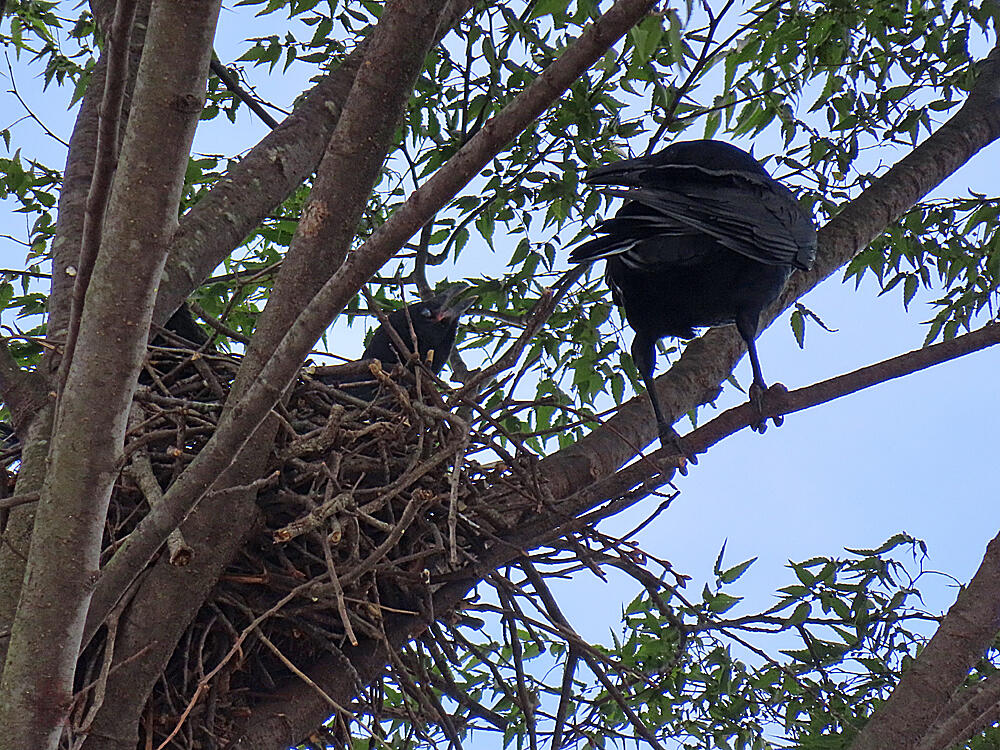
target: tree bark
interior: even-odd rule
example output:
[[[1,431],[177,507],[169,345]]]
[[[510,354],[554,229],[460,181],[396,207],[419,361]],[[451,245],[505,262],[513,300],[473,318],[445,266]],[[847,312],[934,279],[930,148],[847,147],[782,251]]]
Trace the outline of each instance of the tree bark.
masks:
[[[122,449],[127,416],[145,348],[156,288],[165,262],[169,236],[174,229],[190,146],[205,97],[205,83],[220,2],[157,2],[152,9],[146,45],[138,73],[134,109],[130,118],[103,238],[84,305],[77,354],[69,364],[66,385],[57,408],[48,468],[39,503],[25,579],[11,635],[7,661],[0,691],[0,749],[55,748],[64,729],[87,609],[97,575],[105,515]],[[108,357],[115,357],[118,367],[108,369]]]

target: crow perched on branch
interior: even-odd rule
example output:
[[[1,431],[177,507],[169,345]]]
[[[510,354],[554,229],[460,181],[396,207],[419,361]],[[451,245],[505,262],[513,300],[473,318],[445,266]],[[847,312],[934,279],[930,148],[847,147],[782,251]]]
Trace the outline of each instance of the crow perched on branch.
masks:
[[[620,186],[606,192],[627,201],[614,217],[600,222],[592,232],[597,236],[572,250],[570,262],[585,264],[601,258],[607,260],[605,278],[635,335],[630,351],[648,392],[657,421],[661,441],[678,442],[671,421],[662,413],[653,382],[656,341],[665,336],[694,337],[696,328],[735,324],[748,349],[754,376],[749,399],[760,411],[766,387],[755,345],[760,313],[776,299],[794,268],[809,270],[816,256],[816,225],[785,186],[773,179],[751,155],[727,143],[709,140],[674,143],[654,155],[616,162],[590,171],[584,181],[590,184]],[[767,421],[761,419],[753,428],[763,433]]]
[[[459,297],[469,286],[460,283],[452,285],[429,300],[417,302],[388,314],[387,321],[397,336],[392,335],[384,323],[375,331],[361,359],[378,359],[386,371],[399,363],[406,362],[415,352],[434,374],[440,373],[451,353],[461,316],[475,301],[475,297]],[[317,379],[329,385],[349,386],[346,392],[365,400],[371,400],[377,392],[377,387],[372,385],[349,385],[349,381],[337,377],[335,372],[317,374]]]

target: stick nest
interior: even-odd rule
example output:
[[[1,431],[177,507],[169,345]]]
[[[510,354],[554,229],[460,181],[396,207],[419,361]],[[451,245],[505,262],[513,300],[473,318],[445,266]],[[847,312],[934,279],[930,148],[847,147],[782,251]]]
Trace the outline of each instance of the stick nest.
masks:
[[[483,502],[487,488],[502,482],[516,489],[519,480],[503,466],[482,466],[469,456],[488,447],[477,443],[460,411],[450,412],[433,377],[420,370],[395,373],[397,381],[378,371],[379,397],[369,405],[302,372],[285,403],[273,413],[278,426],[275,447],[254,486],[261,519],[184,634],[147,706],[143,745],[156,747],[169,738],[168,747],[194,748],[223,746],[249,710],[318,660],[365,639],[383,639],[382,620],[388,611],[425,611],[430,577],[476,560],[483,537],[505,526],[498,513]],[[213,434],[238,363],[226,356],[173,349],[156,349],[137,395],[126,443],[127,463],[113,495],[105,542],[105,562]],[[175,531],[164,553],[174,565],[183,565],[199,554]],[[98,683],[104,649],[97,646],[82,667],[83,685]],[[529,487],[518,494],[528,507],[538,506]],[[90,699],[78,701],[80,715]],[[423,612],[431,620],[444,613]]]

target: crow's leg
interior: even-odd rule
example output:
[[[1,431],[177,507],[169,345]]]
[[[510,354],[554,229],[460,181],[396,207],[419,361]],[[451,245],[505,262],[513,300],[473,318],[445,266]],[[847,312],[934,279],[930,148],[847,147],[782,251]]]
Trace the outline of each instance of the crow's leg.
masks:
[[[761,434],[765,432],[767,425],[767,419],[763,417],[764,407],[764,397],[768,389],[764,380],[755,342],[759,315],[740,315],[737,319],[737,329],[746,343],[753,373],[753,381],[749,389],[750,402],[761,417],[756,424],[752,424],[751,428]],[[783,416],[777,416],[773,418],[775,426],[780,426],[783,422]]]
[[[686,458],[693,464],[697,464],[697,458],[685,445],[683,440],[672,426],[672,421],[666,419],[660,406],[652,375],[655,364],[655,340],[651,340],[637,333],[634,338],[631,349],[633,360],[643,380],[657,423],[659,438],[661,447],[671,446],[682,456]],[[686,468],[680,467],[681,473],[686,474]]]

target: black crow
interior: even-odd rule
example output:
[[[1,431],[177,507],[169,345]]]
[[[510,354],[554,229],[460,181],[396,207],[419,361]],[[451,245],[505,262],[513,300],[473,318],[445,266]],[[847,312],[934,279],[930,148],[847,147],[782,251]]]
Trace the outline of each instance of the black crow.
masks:
[[[165,330],[191,343],[192,348],[199,348],[208,343],[210,337],[206,333],[197,323],[187,303],[182,303],[164,325]],[[168,338],[158,334],[151,341],[152,346],[172,346]]]
[[[440,373],[451,353],[461,316],[475,301],[474,297],[459,298],[460,294],[469,287],[464,284],[455,284],[428,300],[418,302],[392,312],[387,317],[387,321],[397,335],[400,343],[406,348],[402,352],[384,323],[376,329],[362,355],[362,359],[377,359],[387,371],[397,364],[407,361],[415,351],[434,374]],[[365,400],[372,400],[378,388],[371,385],[354,385],[344,389],[349,393]],[[318,380],[333,385],[350,385],[345,381],[334,375],[319,375]]]
[[[623,186],[606,191],[627,201],[614,218],[600,222],[593,231],[596,236],[573,250],[569,261],[580,264],[606,258],[606,280],[635,334],[630,352],[648,391],[662,441],[678,442],[670,420],[662,412],[654,389],[655,343],[664,336],[692,338],[696,328],[735,324],[748,349],[754,376],[750,391],[751,402],[761,409],[765,385],[755,345],[760,313],[776,299],[794,268],[809,270],[815,258],[817,237],[815,224],[786,187],[775,180],[751,155],[727,143],[709,140],[674,143],[654,155],[616,162],[590,171],[585,180],[588,184]],[[767,421],[762,419],[753,428],[763,433]]]

